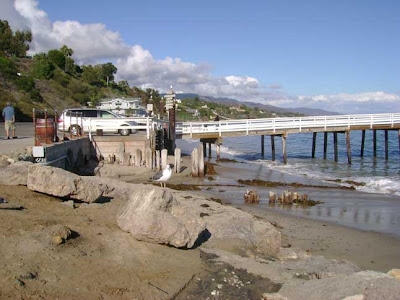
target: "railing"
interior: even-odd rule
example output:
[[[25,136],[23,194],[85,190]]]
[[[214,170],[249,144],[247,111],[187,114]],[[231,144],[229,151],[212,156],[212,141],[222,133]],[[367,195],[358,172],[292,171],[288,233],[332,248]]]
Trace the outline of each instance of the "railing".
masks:
[[[278,131],[293,130],[300,132],[307,129],[322,128],[326,130],[338,127],[345,127],[349,129],[353,126],[368,126],[371,128],[378,125],[387,125],[392,127],[396,124],[400,124],[400,113],[394,113],[390,114],[370,114],[348,115],[322,116],[316,116],[296,118],[291,117],[283,118],[250,119],[234,120],[230,120],[206,122],[191,122],[177,123],[176,130],[176,134],[181,135],[188,135],[191,137],[195,134],[217,134],[221,137],[223,133],[241,133],[246,136],[255,131],[271,131],[274,133]]]

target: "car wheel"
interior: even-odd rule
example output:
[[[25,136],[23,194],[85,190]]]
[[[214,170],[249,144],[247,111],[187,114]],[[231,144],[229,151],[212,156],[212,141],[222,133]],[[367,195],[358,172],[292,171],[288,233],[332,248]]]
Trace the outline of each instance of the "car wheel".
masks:
[[[131,130],[129,129],[120,129],[119,132],[121,136],[129,136],[131,132]]]
[[[72,125],[69,130],[70,134],[74,136],[78,136],[82,134],[82,133],[81,129],[79,125]]]

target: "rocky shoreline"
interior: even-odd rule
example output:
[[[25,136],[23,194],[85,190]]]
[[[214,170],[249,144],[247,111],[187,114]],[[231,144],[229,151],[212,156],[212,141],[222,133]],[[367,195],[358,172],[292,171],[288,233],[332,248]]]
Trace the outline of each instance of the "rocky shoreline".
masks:
[[[0,298],[63,299],[258,299],[396,299],[400,292],[399,270],[393,270],[387,274],[374,271],[364,271],[353,263],[344,260],[327,259],[281,241],[280,227],[248,212],[212,201],[197,191],[179,191],[161,188],[147,184],[122,182],[116,178],[138,182],[150,177],[149,171],[119,166],[105,165],[95,171],[98,176],[81,176],[59,169],[32,164],[27,161],[8,164],[0,170],[0,195],[10,204],[24,208],[19,210],[0,209],[4,229],[1,233],[0,282],[2,286]],[[176,184],[188,175],[183,173],[176,176]],[[196,184],[192,178],[187,181]]]

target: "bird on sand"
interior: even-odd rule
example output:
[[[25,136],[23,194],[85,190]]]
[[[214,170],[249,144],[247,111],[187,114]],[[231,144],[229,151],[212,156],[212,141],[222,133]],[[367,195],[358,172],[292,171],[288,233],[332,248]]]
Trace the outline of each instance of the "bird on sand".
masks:
[[[171,168],[169,164],[167,164],[164,170],[160,171],[157,173],[151,178],[152,180],[160,182],[161,187],[167,188],[166,187],[166,181],[168,181],[171,177],[172,173]],[[164,183],[164,187],[163,185]]]

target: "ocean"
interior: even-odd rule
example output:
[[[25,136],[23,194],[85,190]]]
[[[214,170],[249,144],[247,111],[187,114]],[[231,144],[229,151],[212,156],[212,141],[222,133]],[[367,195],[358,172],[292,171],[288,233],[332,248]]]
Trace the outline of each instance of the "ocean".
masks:
[[[223,143],[221,147],[221,157],[232,159],[243,162],[237,166],[243,170],[238,177],[233,174],[217,178],[219,184],[234,184],[239,177],[246,179],[259,179],[286,182],[296,182],[317,185],[330,185],[334,182],[342,181],[334,184],[346,186],[353,185],[357,191],[331,189],[327,190],[310,188],[305,191],[315,200],[319,200],[325,202],[314,207],[302,208],[268,204],[268,188],[256,188],[261,198],[259,209],[271,209],[278,210],[283,213],[330,222],[334,222],[341,225],[364,230],[369,230],[396,235],[400,238],[400,160],[398,131],[389,131],[389,159],[385,161],[385,140],[383,131],[377,131],[377,157],[373,158],[373,140],[372,131],[366,131],[364,157],[360,157],[361,141],[361,131],[351,131],[351,142],[352,164],[348,165],[345,134],[338,134],[338,148],[339,162],[334,162],[333,141],[333,134],[328,134],[328,146],[327,159],[323,159],[323,133],[317,134],[316,157],[311,159],[312,143],[312,133],[289,134],[287,138],[287,165],[282,164],[282,145],[280,137],[275,137],[276,161],[271,161],[271,153],[270,138],[265,136],[265,158],[261,157],[261,136],[249,136],[229,138],[223,138]],[[219,195],[235,203],[243,203],[243,189],[236,189],[232,188]],[[189,154],[198,145],[198,140],[178,140],[177,145],[185,153]],[[277,193],[282,192],[286,187],[274,189]],[[358,185],[346,183],[346,181],[356,182]],[[211,155],[215,158],[215,146]]]

